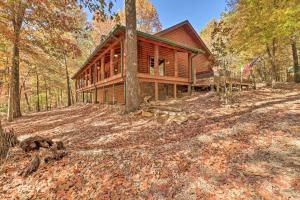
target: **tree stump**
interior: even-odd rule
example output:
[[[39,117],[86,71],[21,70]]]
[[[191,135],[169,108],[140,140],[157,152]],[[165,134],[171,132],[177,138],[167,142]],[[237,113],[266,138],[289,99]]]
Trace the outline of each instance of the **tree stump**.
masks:
[[[0,122],[0,161],[3,159],[5,159],[7,155],[9,148],[9,144],[6,139],[4,135],[4,130],[2,129],[1,120]],[[1,165],[1,162],[0,163]]]

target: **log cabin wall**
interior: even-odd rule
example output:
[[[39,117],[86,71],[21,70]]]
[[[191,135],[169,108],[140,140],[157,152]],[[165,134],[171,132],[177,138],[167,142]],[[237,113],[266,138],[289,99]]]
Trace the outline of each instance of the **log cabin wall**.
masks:
[[[139,40],[138,43],[138,72],[141,73],[149,74],[150,72],[150,57],[154,58],[155,54],[154,50],[155,46],[154,44]],[[171,49],[161,46],[158,47],[159,51],[159,59],[164,59],[165,61],[165,76],[175,77],[175,54],[173,49]],[[188,53],[178,52],[178,76],[183,78],[187,78],[188,76]]]
[[[188,78],[188,53],[182,52],[178,52],[178,76],[184,78]]]
[[[175,57],[174,50],[166,48],[167,47],[159,47],[159,59],[164,59],[165,61],[165,76],[170,76],[174,77],[175,75],[175,68],[174,59]]]
[[[150,73],[149,62],[149,58],[150,56],[154,56],[154,46],[153,44],[142,41],[138,41],[138,72],[140,73],[144,73],[148,74]]]
[[[178,28],[169,32],[163,33],[165,34],[158,35],[161,37],[166,38],[170,40],[175,41],[184,45],[195,48],[203,48],[203,47],[199,45],[197,41],[193,38],[191,36],[188,32],[188,30],[182,26]]]
[[[124,86],[123,82],[118,84],[103,87],[101,88],[97,88],[97,102],[99,102],[101,104],[105,103],[112,104],[112,103],[117,104],[123,104],[125,103],[124,92]]]
[[[122,83],[118,84],[117,83],[114,87],[115,98],[115,102],[118,104],[123,104],[125,103],[124,92],[124,84]]]
[[[168,31],[162,34],[158,33],[159,36],[182,44],[190,47],[202,49],[207,49],[202,45],[204,44],[199,43],[198,39],[195,37],[193,37],[193,33],[187,27],[187,25],[183,25],[173,30]],[[207,52],[203,55],[198,55],[193,58],[192,65],[195,70],[196,74],[198,72],[211,72],[212,70],[212,64],[209,60],[209,52],[205,51]],[[182,55],[183,59],[185,58]],[[181,62],[185,62],[187,61],[183,61]]]
[[[101,104],[105,103],[104,102],[104,89],[102,88],[98,88],[97,91],[97,102],[99,102]]]
[[[138,38],[138,72],[144,74],[150,75],[150,60],[151,58],[154,59],[154,64],[155,62],[155,57],[158,56],[158,60],[164,60],[165,65],[164,70],[164,75],[155,74],[155,69],[154,70],[154,74],[151,74],[154,78],[150,81],[144,82],[144,78],[140,80],[141,92],[141,96],[142,100],[145,96],[151,96],[157,100],[163,100],[172,97],[176,98],[177,94],[177,83],[183,85],[188,85],[189,71],[189,55],[187,52],[183,52],[166,47],[162,45],[152,43],[151,41],[139,40]],[[184,78],[186,82],[182,83],[176,82],[178,81],[176,78]],[[166,80],[163,82],[159,81],[161,77],[166,77]],[[174,78],[173,81],[169,80],[170,76]],[[176,64],[177,66],[177,73],[176,70]],[[155,63],[153,67],[155,68]]]

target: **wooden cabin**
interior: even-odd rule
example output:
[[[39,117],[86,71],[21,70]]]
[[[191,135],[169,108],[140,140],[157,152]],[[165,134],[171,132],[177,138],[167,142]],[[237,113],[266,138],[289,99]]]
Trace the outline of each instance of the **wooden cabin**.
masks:
[[[138,72],[137,76],[140,83],[141,91],[141,97],[152,96],[154,100],[161,100],[169,98],[175,98],[191,92],[193,86],[196,86],[197,79],[205,77],[213,76],[213,71],[211,65],[211,53],[188,21],[185,21],[153,35],[138,31],[137,34],[138,46],[137,50],[138,58]],[[126,97],[126,80],[125,82],[126,67],[124,63],[124,58],[126,54],[124,47],[125,35],[125,26],[117,25],[100,45],[96,48],[92,54],[72,78],[75,82],[76,90],[76,99],[80,102],[107,103],[115,103],[124,104]]]

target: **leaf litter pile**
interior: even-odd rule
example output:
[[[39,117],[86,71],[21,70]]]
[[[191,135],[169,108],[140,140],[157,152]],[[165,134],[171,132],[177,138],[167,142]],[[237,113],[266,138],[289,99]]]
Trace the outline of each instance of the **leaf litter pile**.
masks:
[[[19,176],[19,169],[27,165],[35,157],[19,148],[11,149],[0,177],[0,199],[160,199],[300,199],[300,85],[280,85],[273,89],[269,88],[234,93],[233,100],[230,105],[223,105],[215,93],[200,93],[184,99],[159,102],[160,109],[152,105],[144,105],[141,111],[127,115],[122,114],[122,106],[96,105],[80,105],[53,111],[28,114],[12,123],[3,122],[3,128],[8,129],[13,128],[20,141],[36,136],[62,142],[69,153],[59,160],[45,164],[41,162],[38,170],[26,177]],[[162,112],[160,107],[167,107]]]

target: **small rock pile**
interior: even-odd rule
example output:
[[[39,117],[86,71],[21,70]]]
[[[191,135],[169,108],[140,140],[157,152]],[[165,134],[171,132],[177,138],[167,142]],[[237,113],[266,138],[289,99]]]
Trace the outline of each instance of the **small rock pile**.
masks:
[[[153,118],[157,119],[158,122],[165,124],[173,123],[181,124],[187,121],[192,120],[197,120],[201,119],[201,118],[200,114],[193,112],[189,113],[184,111],[182,108],[178,107],[171,106],[170,104],[174,103],[177,100],[170,100],[172,101],[165,103],[167,102],[161,103],[163,102],[154,102],[156,101],[149,102],[149,97],[145,97],[144,102],[142,105],[140,110],[134,113],[136,115],[140,115],[143,117],[149,118]]]

